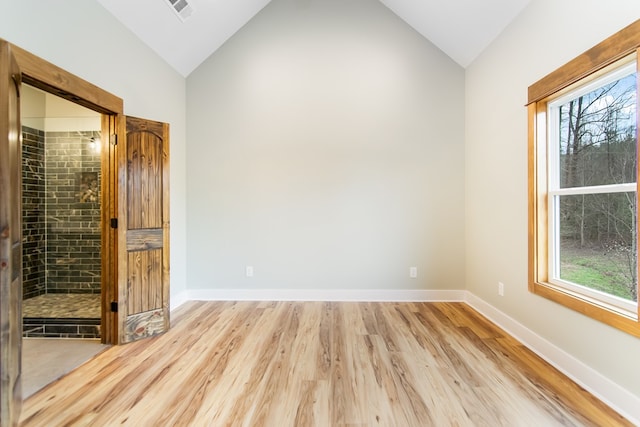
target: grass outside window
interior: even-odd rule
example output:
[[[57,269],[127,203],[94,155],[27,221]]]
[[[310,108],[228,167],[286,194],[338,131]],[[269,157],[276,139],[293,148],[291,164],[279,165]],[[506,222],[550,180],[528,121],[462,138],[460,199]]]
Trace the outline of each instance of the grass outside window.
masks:
[[[638,69],[640,41],[640,19],[529,87],[528,112],[529,166],[529,290],[640,338],[640,326],[638,306],[638,182]]]

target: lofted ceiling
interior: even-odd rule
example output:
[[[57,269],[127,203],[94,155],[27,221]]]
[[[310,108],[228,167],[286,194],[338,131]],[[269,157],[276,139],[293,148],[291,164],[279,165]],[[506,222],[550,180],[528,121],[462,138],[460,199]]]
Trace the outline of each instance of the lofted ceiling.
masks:
[[[166,0],[97,0],[111,13],[183,76],[187,76],[272,0],[187,0],[194,13],[183,22],[177,15]],[[531,0],[379,0],[387,7],[450,57],[462,67],[467,67],[498,35]]]

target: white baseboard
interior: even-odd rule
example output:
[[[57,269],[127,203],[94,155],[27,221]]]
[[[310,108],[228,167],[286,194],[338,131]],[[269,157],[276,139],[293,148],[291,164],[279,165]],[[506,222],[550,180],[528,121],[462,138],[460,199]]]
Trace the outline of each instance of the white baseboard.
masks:
[[[196,300],[217,301],[373,301],[389,302],[450,301],[463,301],[500,327],[556,368],[625,417],[634,424],[640,426],[640,398],[602,375],[585,364],[470,292],[463,290],[341,290],[332,289],[322,290],[278,289],[271,290],[259,289],[204,289],[200,290],[190,289],[172,297],[171,311],[188,301]]]
[[[612,381],[555,345],[545,339],[523,325],[470,292],[466,291],[465,302],[487,318],[503,329],[531,350],[592,394],[597,397],[626,418],[635,425],[640,425],[640,398]]]
[[[173,311],[186,302],[189,301],[188,294],[188,290],[187,292],[186,290],[176,295],[171,295],[170,302],[170,311]]]
[[[398,302],[421,301],[464,301],[466,291],[454,290],[402,290],[348,289],[344,290],[338,289],[320,289],[312,290],[290,289],[217,289],[195,290],[187,290],[187,300],[218,300],[241,301],[373,301]]]

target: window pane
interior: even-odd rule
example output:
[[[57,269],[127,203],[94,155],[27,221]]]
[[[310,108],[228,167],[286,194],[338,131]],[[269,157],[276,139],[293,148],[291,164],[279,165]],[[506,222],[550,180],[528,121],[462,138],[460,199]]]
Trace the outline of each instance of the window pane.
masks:
[[[560,196],[559,222],[560,238],[559,256],[560,264],[560,279],[633,301],[637,301],[637,292],[636,195],[634,191],[626,193],[614,193]]]
[[[567,101],[559,107],[559,167],[560,188],[629,183],[636,182],[636,72]]]

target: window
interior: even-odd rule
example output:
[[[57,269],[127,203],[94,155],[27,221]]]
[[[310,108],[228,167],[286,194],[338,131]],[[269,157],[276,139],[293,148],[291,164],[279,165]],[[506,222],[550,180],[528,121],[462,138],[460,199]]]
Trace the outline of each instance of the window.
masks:
[[[637,201],[638,141],[638,49],[640,45],[640,24],[639,20],[529,87],[529,289],[533,292],[640,337],[640,325],[638,305],[638,205]]]

